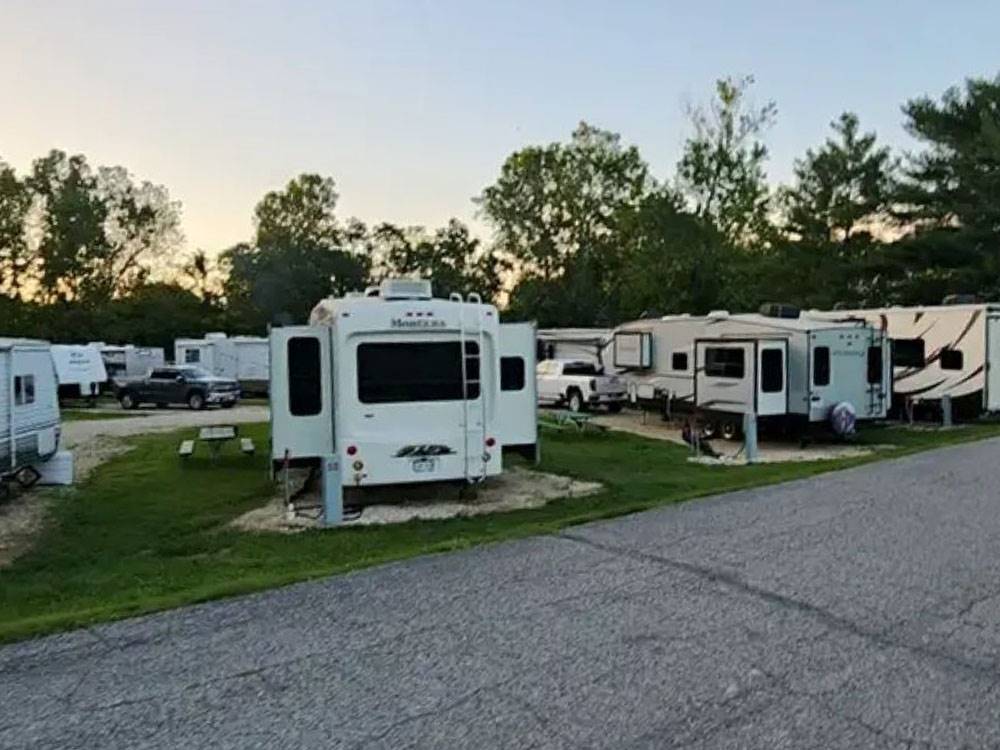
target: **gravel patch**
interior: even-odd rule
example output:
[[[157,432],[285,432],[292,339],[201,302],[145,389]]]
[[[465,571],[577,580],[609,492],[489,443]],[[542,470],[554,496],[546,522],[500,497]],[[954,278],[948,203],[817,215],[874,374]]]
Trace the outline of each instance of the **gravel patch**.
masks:
[[[515,467],[507,470],[476,488],[475,496],[462,497],[460,486],[453,484],[433,484],[371,488],[354,495],[348,502],[358,502],[364,507],[360,516],[344,523],[345,527],[404,523],[416,520],[440,520],[540,507],[557,498],[579,498],[594,494],[602,488],[600,483],[579,481],[572,478]],[[247,512],[231,522],[235,528],[245,531],[272,531],[293,533],[320,526],[319,510],[320,499],[318,486],[295,502],[300,511],[290,516],[284,504],[284,492],[279,481],[276,494],[263,506]],[[299,475],[293,483],[294,487],[302,486],[303,475]]]

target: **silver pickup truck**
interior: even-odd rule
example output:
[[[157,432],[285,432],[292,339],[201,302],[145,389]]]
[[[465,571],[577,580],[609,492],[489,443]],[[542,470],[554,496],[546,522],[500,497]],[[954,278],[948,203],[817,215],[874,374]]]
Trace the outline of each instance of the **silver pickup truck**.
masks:
[[[536,370],[538,399],[539,404],[550,405],[565,404],[571,411],[578,412],[590,407],[605,406],[612,412],[620,411],[627,399],[627,389],[624,380],[616,375],[606,375],[601,364],[579,360],[549,359],[539,363]]]

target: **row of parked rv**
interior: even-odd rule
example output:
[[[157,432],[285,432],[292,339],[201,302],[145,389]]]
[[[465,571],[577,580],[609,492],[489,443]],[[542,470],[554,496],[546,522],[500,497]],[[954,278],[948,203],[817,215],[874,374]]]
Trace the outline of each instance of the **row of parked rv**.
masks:
[[[109,389],[115,390],[129,380],[145,377],[168,364],[163,348],[107,344],[102,341],[83,345],[52,344],[51,351],[61,398],[92,398]],[[229,337],[221,333],[210,333],[202,339],[176,339],[174,349],[174,360],[177,364],[202,370],[208,375],[237,381],[244,393],[266,394],[269,375],[267,339],[258,337]]]
[[[1000,410],[1000,360],[1000,321],[1000,306],[987,304],[955,304],[935,306],[834,311],[803,311],[784,305],[765,305],[759,314],[730,314],[722,310],[705,316],[676,315],[630,322],[615,329],[556,329],[539,331],[538,357],[581,371],[588,364],[592,372],[615,377],[624,400],[669,411],[692,409],[717,416],[728,432],[734,430],[742,414],[753,413],[765,424],[769,421],[790,421],[805,425],[831,421],[838,430],[846,424],[835,418],[848,412],[858,419],[875,419],[916,406],[939,406],[946,397],[957,413],[971,416]],[[555,391],[556,399],[574,408],[598,401],[599,378],[593,381],[596,391],[575,399],[575,391]],[[560,367],[539,364],[540,383]]]

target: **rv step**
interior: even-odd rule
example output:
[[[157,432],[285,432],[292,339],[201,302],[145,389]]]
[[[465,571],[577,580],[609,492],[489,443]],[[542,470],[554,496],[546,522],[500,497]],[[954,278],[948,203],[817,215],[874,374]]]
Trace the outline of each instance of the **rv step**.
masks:
[[[251,438],[242,438],[240,442],[240,448],[243,453],[249,455],[253,455],[255,452],[255,446]]]
[[[178,452],[178,455],[183,458],[186,458],[192,455],[194,451],[195,444],[194,440],[184,440],[180,445]]]

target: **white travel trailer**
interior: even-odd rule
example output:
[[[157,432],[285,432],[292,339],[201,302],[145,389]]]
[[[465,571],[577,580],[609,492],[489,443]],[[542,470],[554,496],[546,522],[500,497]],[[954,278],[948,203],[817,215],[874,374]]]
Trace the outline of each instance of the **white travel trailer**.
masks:
[[[197,365],[217,376],[237,380],[245,393],[267,393],[269,378],[269,344],[266,338],[242,336],[229,337],[224,333],[209,333],[202,339],[176,339],[175,344],[175,362],[179,365]]]
[[[100,351],[92,345],[68,345],[56,344],[51,346],[51,353],[58,380],[59,396],[65,398],[95,398],[100,392],[101,388],[109,379]]]
[[[143,347],[131,345],[110,345],[103,342],[93,342],[91,346],[96,346],[100,351],[109,379],[139,377],[146,375],[154,368],[161,367],[166,363],[164,349],[157,347]]]
[[[956,410],[972,415],[1000,411],[1000,304],[985,303],[905,307],[895,307],[814,312],[808,314],[833,320],[861,319],[883,331],[892,342],[893,394],[898,406],[906,403],[937,402],[946,394],[951,397]]]
[[[312,312],[309,326],[274,328],[271,332],[271,400],[272,466],[312,464],[331,456],[339,459],[344,487],[451,480],[474,483],[502,472],[502,450],[517,447],[533,453],[537,442],[534,323],[501,324],[497,309],[473,294],[465,301],[457,294],[448,299],[432,299],[430,281],[389,280],[360,294],[322,300]]]
[[[539,329],[537,333],[538,348],[537,353],[537,360],[561,359],[601,363],[602,353],[613,332],[609,329],[591,328],[557,328],[553,329]]]
[[[803,428],[823,422],[839,432],[853,429],[853,420],[885,418],[889,397],[889,356],[882,332],[860,321],[839,322],[799,316],[786,308],[779,312],[789,317],[766,314],[734,314],[718,311],[703,317],[682,315],[630,322],[616,329],[604,358],[625,372],[631,401],[655,405],[667,412],[696,410],[706,414],[727,438],[739,433],[743,414],[754,413],[765,428],[771,422]]]
[[[57,392],[58,385],[49,343],[40,341],[0,338],[0,481],[9,478],[26,468],[38,466],[57,453],[60,431],[60,416]]]

